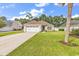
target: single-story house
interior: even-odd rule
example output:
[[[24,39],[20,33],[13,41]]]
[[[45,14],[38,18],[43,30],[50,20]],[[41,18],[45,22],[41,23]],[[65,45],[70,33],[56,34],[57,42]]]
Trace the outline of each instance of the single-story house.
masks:
[[[71,20],[71,24],[70,31],[72,31],[74,29],[79,29],[79,20]],[[62,29],[66,30],[66,23],[62,25],[58,28],[60,29]]]
[[[24,32],[34,32],[47,31],[53,31],[54,30],[54,26],[53,25],[48,23],[49,22],[44,21],[40,20],[42,21],[37,21],[33,20],[25,24],[24,25]]]
[[[14,21],[10,23],[9,21],[6,26],[1,28],[0,27],[0,32],[6,32],[15,30],[19,30],[22,29],[22,24],[18,21]]]
[[[0,32],[4,32],[13,31],[13,28],[9,26],[5,26],[5,27],[0,28]]]

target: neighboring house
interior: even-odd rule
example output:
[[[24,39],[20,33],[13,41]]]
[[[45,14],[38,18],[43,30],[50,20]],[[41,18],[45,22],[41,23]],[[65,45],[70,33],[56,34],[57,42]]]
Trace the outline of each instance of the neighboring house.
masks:
[[[79,29],[79,20],[72,20],[71,23],[71,29]]]
[[[71,23],[70,31],[72,31],[74,29],[79,29],[79,20],[72,20]],[[63,25],[58,28],[60,29],[64,29],[65,31],[66,27],[66,24],[63,24]]]
[[[5,26],[5,27],[0,28],[0,32],[5,32],[12,31],[14,29],[9,26]]]
[[[6,26],[1,28],[0,27],[0,32],[6,32],[15,30],[19,30],[22,29],[22,24],[18,21],[14,21],[10,23],[8,22]]]
[[[18,21],[14,21],[11,26],[13,29],[14,30],[18,30],[22,29],[22,24]]]
[[[1,28],[0,27],[0,32],[4,32],[13,31],[13,28],[11,27],[12,21],[7,20],[9,21],[6,22],[6,26]]]
[[[49,22],[41,21],[37,21],[33,20],[25,24],[24,25],[24,32],[35,32],[46,31],[50,31],[54,30],[54,26],[48,23]]]

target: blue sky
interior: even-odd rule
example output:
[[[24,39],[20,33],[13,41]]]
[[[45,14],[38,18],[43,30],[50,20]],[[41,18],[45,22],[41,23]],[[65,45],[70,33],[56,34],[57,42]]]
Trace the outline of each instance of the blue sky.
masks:
[[[31,13],[34,17],[38,16],[42,14],[51,15],[51,16],[64,15],[66,18],[67,14],[67,4],[64,6],[63,7],[58,5],[57,3],[0,3],[0,16],[6,16],[8,20],[14,20],[14,18],[25,18],[25,16],[27,12]],[[78,17],[79,15],[79,3],[78,5],[77,3],[73,5],[73,8],[72,17]]]

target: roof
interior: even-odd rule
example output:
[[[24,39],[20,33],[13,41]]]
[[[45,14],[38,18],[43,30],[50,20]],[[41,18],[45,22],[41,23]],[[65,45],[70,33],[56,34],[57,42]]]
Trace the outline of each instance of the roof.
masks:
[[[42,21],[37,21],[33,20],[23,25],[49,25],[49,23],[45,21],[40,20]]]
[[[31,24],[29,25],[25,24],[26,27],[37,27],[42,25],[39,24]]]

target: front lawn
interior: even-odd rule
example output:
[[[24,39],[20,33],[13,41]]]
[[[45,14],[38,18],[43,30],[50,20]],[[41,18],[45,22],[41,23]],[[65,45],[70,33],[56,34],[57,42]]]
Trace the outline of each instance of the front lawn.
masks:
[[[24,31],[13,31],[9,32],[0,32],[0,37],[13,34],[22,33]]]
[[[63,44],[58,41],[60,41],[64,39],[64,32],[42,32],[40,33],[39,33],[24,43],[12,52],[9,54],[7,55],[10,56],[70,56],[74,55],[72,56],[79,55],[79,46],[75,46],[75,47],[64,45]],[[74,43],[78,44],[79,45],[79,39],[77,38],[71,37],[70,40]]]

